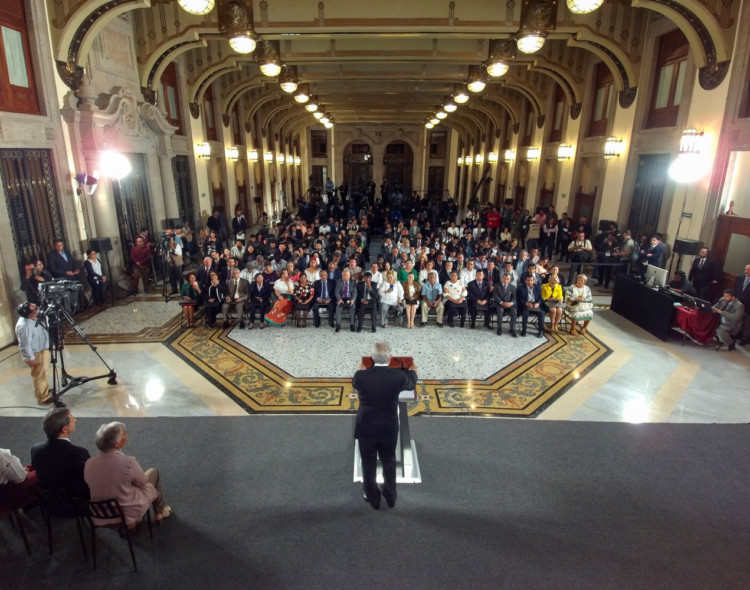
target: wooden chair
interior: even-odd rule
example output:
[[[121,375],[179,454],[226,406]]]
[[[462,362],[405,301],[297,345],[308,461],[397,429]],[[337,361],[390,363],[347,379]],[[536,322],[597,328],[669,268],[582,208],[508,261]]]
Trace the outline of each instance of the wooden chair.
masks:
[[[89,509],[89,513],[88,518],[91,529],[91,535],[93,562],[93,569],[96,570],[96,528],[107,528],[116,530],[127,540],[134,568],[134,572],[137,572],[137,565],[130,532],[131,532],[127,525],[124,514],[119,504],[116,499],[108,499],[99,501],[90,501],[88,505]],[[153,538],[152,522],[149,509],[146,513],[150,537]],[[93,519],[107,520],[112,522],[104,524],[96,524]]]
[[[47,526],[49,549],[49,553],[53,555],[52,526],[52,518],[75,519],[84,556],[87,561],[87,552],[83,532],[83,520],[87,515],[85,504],[75,501],[64,488],[50,489],[37,488],[36,490],[44,519]]]

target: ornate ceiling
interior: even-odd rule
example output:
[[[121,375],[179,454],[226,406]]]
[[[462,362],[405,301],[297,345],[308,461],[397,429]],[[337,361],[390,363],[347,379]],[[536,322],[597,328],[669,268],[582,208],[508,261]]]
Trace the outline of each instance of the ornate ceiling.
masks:
[[[469,77],[470,68],[487,62],[491,48],[498,47],[511,67],[503,77],[488,79],[487,87],[446,119],[446,123],[467,129],[481,125],[489,117],[497,129],[505,112],[517,124],[526,98],[541,122],[549,107],[550,79],[560,84],[575,117],[586,89],[585,73],[588,60],[602,60],[611,71],[621,106],[628,106],[635,99],[649,20],[660,15],[673,21],[687,36],[703,88],[713,88],[721,82],[729,66],[739,0],[605,0],[602,7],[589,14],[572,14],[563,2],[546,2],[546,22],[534,21],[539,2],[484,0],[385,2],[358,0],[219,0],[209,14],[200,17],[185,12],[175,0],[47,0],[58,71],[65,83],[75,91],[81,83],[87,57],[97,34],[114,18],[128,18],[133,28],[141,89],[148,101],[157,101],[160,78],[165,68],[182,54],[180,71],[194,115],[207,87],[216,81],[214,97],[225,116],[241,100],[248,116],[263,104],[274,102],[273,114],[296,126],[314,122],[311,115],[280,89],[277,79],[263,76],[256,60],[263,46],[274,49],[284,66],[295,66],[297,79],[307,85],[336,123],[420,124]],[[241,24],[243,13],[260,42],[254,54],[240,55],[230,48],[226,31]],[[516,50],[514,39],[523,26],[543,23],[547,36],[543,49],[531,55]]]

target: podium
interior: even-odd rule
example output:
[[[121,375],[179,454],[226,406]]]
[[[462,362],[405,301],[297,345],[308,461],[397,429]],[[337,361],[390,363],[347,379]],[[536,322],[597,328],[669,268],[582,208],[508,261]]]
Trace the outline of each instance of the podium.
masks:
[[[399,424],[396,453],[396,483],[422,483],[421,475],[415,441],[411,438],[407,405],[406,401],[416,400],[416,390],[402,391],[399,396],[398,410]],[[363,477],[359,446],[359,441],[355,438],[354,455],[353,480],[357,484],[363,482]],[[393,357],[390,366],[394,368],[401,368],[411,366],[412,362],[412,357]],[[377,482],[383,484],[382,465],[378,459],[377,470]]]

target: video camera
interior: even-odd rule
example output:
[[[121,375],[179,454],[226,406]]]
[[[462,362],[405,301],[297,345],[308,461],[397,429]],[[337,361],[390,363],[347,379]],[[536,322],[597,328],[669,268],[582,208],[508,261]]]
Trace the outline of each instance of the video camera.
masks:
[[[40,318],[47,317],[51,326],[56,322],[58,313],[62,308],[70,313],[74,313],[77,309],[78,293],[83,289],[83,285],[77,281],[62,279],[51,280],[40,284],[41,304],[39,308],[38,317]]]

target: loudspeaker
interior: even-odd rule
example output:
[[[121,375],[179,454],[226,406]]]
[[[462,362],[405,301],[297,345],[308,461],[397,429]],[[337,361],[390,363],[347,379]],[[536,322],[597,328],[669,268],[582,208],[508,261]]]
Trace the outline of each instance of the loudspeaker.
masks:
[[[605,231],[609,230],[609,229],[612,224],[616,224],[616,222],[611,220],[600,220],[598,226],[598,231]]]
[[[697,255],[700,251],[701,247],[701,243],[699,241],[687,239],[680,238],[676,238],[674,244],[673,249],[674,253],[685,255]]]
[[[164,230],[169,229],[182,228],[183,224],[182,220],[179,218],[171,218],[162,220],[162,229]]]
[[[89,249],[93,249],[100,253],[113,251],[111,239],[108,237],[104,237],[102,238],[91,238],[89,241]]]

